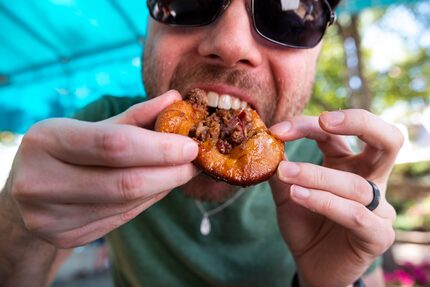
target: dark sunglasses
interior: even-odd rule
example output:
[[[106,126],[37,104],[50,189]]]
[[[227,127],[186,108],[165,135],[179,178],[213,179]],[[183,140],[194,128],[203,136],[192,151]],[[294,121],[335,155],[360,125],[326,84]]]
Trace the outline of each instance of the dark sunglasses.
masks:
[[[319,43],[323,36],[327,27],[334,23],[335,19],[335,14],[327,0],[252,0],[252,15],[254,27],[257,33],[265,39],[269,41],[285,47],[296,48],[311,48],[315,46]],[[155,20],[161,23],[173,26],[188,27],[194,27],[207,25],[215,21],[231,4],[232,0],[147,0],[147,4],[151,17]]]

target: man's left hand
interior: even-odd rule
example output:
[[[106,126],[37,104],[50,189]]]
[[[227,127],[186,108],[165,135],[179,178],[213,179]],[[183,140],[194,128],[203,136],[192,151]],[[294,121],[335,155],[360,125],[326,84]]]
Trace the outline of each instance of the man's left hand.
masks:
[[[273,126],[270,130],[283,141],[290,141],[306,137],[316,141],[324,155],[323,166],[306,163],[293,163],[286,159],[280,163],[277,174],[270,181],[277,208],[278,223],[283,237],[291,250],[297,265],[300,281],[307,286],[346,286],[351,284],[361,276],[373,261],[390,247],[394,240],[394,231],[392,225],[396,215],[394,208],[385,199],[387,181],[399,150],[403,143],[403,138],[399,130],[376,116],[364,110],[351,109],[333,112],[325,112],[319,117],[300,116]],[[367,180],[374,182],[381,190],[381,199],[377,208],[371,212],[366,206],[373,200],[372,188]],[[365,143],[363,150],[357,154],[352,151],[345,136],[356,136]]]

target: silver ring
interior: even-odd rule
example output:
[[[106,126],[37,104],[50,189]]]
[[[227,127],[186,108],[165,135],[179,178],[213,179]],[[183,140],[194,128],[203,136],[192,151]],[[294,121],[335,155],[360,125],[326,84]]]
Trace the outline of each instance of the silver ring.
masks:
[[[379,205],[381,196],[380,191],[377,185],[371,181],[367,180],[370,185],[371,185],[373,193],[373,197],[372,201],[365,207],[367,208],[371,211],[375,210],[378,206]]]

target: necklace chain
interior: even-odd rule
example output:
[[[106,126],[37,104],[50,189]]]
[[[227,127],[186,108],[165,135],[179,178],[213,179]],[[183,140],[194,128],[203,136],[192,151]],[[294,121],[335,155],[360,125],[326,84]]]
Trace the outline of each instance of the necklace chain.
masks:
[[[245,189],[241,188],[237,193],[236,191],[235,195],[230,198],[222,204],[212,209],[207,211],[203,206],[203,205],[200,201],[196,200],[195,201],[196,204],[202,214],[208,216],[208,217],[213,215],[221,211],[233,203],[236,199],[240,197],[245,190]]]
[[[212,209],[207,211],[203,206],[203,205],[200,201],[196,200],[194,200],[195,203],[198,208],[202,214],[203,216],[200,227],[200,231],[202,235],[206,235],[205,236],[209,234],[211,230],[211,226],[210,222],[209,217],[214,215],[220,212],[229,206],[234,202],[242,195],[245,190],[244,188],[241,188],[236,194],[220,205]]]

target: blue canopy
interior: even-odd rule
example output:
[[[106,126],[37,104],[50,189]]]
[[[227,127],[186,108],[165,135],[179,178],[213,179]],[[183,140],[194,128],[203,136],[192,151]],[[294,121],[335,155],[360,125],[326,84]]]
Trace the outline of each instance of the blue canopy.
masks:
[[[8,1],[0,0],[0,93],[0,130],[9,130],[24,133],[33,122],[49,117],[71,115],[75,110],[105,94],[116,95],[144,95],[140,73],[141,67],[140,56],[145,35],[148,13],[145,0],[21,0]],[[357,11],[371,5],[388,5],[394,0],[344,0],[340,7],[342,11]],[[411,0],[402,2],[414,2]]]
[[[364,9],[374,7],[382,7],[394,4],[410,4],[423,0],[341,0],[338,9],[339,12],[356,13],[357,13]]]
[[[0,1],[0,60],[0,130],[8,130],[23,132],[35,121],[48,117],[70,115],[73,111],[104,94],[125,95],[144,94],[140,78],[140,57],[142,49],[141,43],[145,35],[148,13],[145,1],[91,0],[15,0],[12,2]]]

